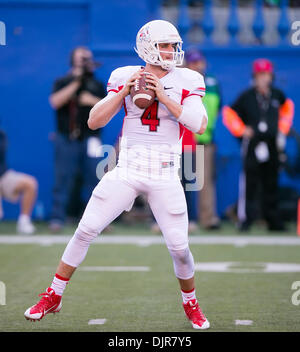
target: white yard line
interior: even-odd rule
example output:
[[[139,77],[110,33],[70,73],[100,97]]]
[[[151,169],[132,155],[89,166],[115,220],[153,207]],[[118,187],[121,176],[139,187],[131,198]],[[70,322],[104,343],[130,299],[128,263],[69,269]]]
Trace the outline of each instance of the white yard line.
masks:
[[[211,235],[207,236],[190,236],[189,239],[190,244],[217,245],[233,245],[238,247],[242,247],[248,245],[268,245],[291,246],[300,246],[300,237],[286,236],[244,236],[228,236]],[[47,234],[45,235],[34,235],[30,236],[18,235],[0,235],[0,244],[36,244],[46,246],[54,244],[66,244],[73,235],[55,235]],[[139,235],[131,236],[114,234],[112,235],[101,235],[97,237],[93,243],[102,244],[129,244],[141,246],[146,246],[160,244],[165,244],[162,236],[153,235],[151,236]]]
[[[89,320],[88,325],[101,325],[106,324],[104,323],[108,320],[104,319],[91,319],[93,320]]]
[[[251,320],[235,320],[235,325],[246,325],[250,326],[248,325],[253,325],[253,321]]]
[[[195,262],[195,271],[206,272],[239,273],[300,273],[300,263],[271,263],[255,262]]]
[[[96,272],[145,272],[150,271],[150,267],[142,266],[83,266],[78,268],[79,271]]]

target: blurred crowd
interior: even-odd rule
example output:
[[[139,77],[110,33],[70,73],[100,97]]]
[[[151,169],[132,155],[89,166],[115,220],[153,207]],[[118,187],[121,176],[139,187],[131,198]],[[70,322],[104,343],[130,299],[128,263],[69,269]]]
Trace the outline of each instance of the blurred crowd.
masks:
[[[201,229],[218,231],[222,225],[217,209],[216,186],[216,153],[215,132],[217,120],[219,116],[228,130],[239,142],[241,153],[241,170],[238,187],[238,199],[226,213],[227,217],[235,223],[239,231],[244,232],[249,231],[254,222],[263,220],[270,231],[285,231],[285,226],[279,202],[280,190],[278,180],[280,169],[285,168],[290,175],[297,174],[299,170],[289,164],[285,152],[287,136],[293,136],[299,145],[300,138],[293,128],[294,103],[285,93],[273,86],[274,70],[272,62],[266,59],[256,59],[251,67],[252,86],[239,94],[230,106],[223,105],[221,89],[218,79],[209,68],[209,64],[203,54],[196,48],[189,48],[185,55],[185,66],[204,75],[207,93],[203,99],[208,115],[208,125],[204,135],[196,135],[185,128],[182,143],[182,166],[188,159],[194,166],[204,161],[203,186],[200,190],[189,190],[187,185],[197,181],[201,176],[195,167],[196,174],[182,172],[182,183],[184,187],[188,208],[190,234]],[[76,222],[80,218],[93,189],[99,181],[96,175],[96,168],[101,159],[101,130],[91,131],[87,125],[90,109],[106,95],[104,84],[95,77],[95,70],[101,65],[94,60],[92,52],[87,47],[76,47],[70,55],[70,69],[64,76],[55,80],[49,101],[56,115],[56,130],[52,138],[54,150],[54,183],[51,213],[49,220],[49,229],[53,232],[59,232],[69,220]],[[1,197],[10,202],[20,202],[20,214],[17,221],[17,233],[32,234],[36,230],[31,218],[38,191],[38,182],[34,177],[17,171],[7,166],[6,159],[7,141],[5,131],[0,130],[0,216],[2,218]],[[131,213],[121,215],[119,220],[128,223],[148,220],[149,226],[154,233],[160,232],[143,197],[138,197]]]

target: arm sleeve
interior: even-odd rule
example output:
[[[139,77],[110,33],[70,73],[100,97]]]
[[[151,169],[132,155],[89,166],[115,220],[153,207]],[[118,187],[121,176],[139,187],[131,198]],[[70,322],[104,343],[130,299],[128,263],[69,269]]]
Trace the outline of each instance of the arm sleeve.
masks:
[[[181,103],[183,107],[182,112],[178,119],[179,122],[189,130],[195,133],[199,132],[202,126],[203,119],[206,119],[206,126],[208,120],[207,113],[201,99],[205,94],[205,85],[204,80],[202,75],[197,72],[193,71],[193,77],[191,78],[191,82],[190,89],[184,91]]]
[[[234,103],[231,107],[227,106],[224,106],[222,110],[222,119],[223,123],[234,136],[239,138],[242,137],[246,127],[244,122],[241,116],[245,115],[244,114],[243,101],[243,95],[241,95]]]
[[[289,132],[293,122],[294,114],[294,104],[292,100],[288,98],[287,98],[281,106],[279,110],[279,114],[278,127],[279,131],[285,135],[287,135]]]
[[[202,125],[203,119],[206,119],[206,123],[208,120],[207,113],[200,96],[197,94],[191,94],[183,101],[183,109],[181,114],[178,119],[179,122],[192,132],[197,133],[200,131]]]
[[[242,137],[246,127],[244,123],[240,117],[235,110],[228,106],[224,106],[222,110],[223,123],[228,129],[231,133],[233,135],[236,137]]]

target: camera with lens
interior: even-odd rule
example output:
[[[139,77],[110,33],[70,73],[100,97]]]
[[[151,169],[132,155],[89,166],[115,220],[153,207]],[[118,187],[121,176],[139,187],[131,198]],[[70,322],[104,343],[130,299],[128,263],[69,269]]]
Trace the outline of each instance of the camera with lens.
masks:
[[[95,61],[91,58],[83,58],[83,68],[82,79],[83,81],[86,79],[91,77],[92,76],[95,69],[100,66],[100,63],[99,63]]]

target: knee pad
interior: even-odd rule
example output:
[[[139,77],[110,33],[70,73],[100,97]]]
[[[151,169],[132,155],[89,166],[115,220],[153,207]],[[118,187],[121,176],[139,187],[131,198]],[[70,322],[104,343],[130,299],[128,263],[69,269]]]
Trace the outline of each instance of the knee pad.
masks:
[[[194,260],[191,252],[188,246],[187,248],[177,250],[171,249],[169,249],[169,251],[173,261],[174,271],[177,278],[185,280],[192,278],[194,275]]]
[[[188,247],[188,234],[184,227],[179,225],[178,223],[178,228],[174,227],[174,225],[170,228],[166,229],[163,233],[164,238],[169,251],[172,250],[176,251],[180,250],[185,249]]]
[[[94,230],[79,225],[74,235],[75,239],[76,238],[77,243],[84,247],[87,246],[89,246],[92,241],[97,237],[98,233],[97,231],[92,231]]]
[[[93,239],[97,237],[100,231],[95,227],[91,225],[93,223],[88,224],[85,222],[84,222],[81,220],[75,233],[79,240],[92,242]]]
[[[62,257],[62,261],[68,265],[75,267],[78,267],[84,259],[87,253],[90,243],[96,238],[95,233],[89,233],[82,230],[82,227],[78,227],[74,235],[69,242],[66,248]]]

